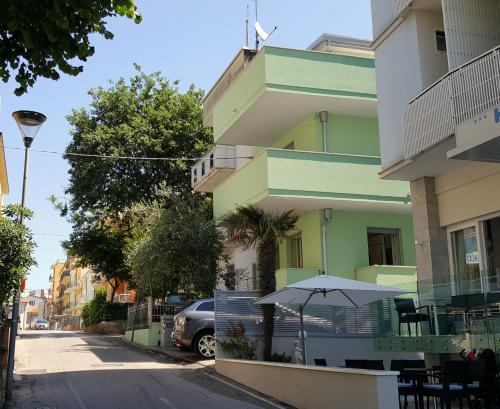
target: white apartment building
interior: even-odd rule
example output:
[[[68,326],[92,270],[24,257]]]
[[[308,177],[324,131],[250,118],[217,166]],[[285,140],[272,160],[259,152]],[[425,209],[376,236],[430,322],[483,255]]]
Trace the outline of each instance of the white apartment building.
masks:
[[[452,295],[496,291],[500,280],[500,30],[500,0],[371,0],[377,85],[380,140],[382,160],[381,178],[411,181],[418,278],[436,285],[448,285]]]

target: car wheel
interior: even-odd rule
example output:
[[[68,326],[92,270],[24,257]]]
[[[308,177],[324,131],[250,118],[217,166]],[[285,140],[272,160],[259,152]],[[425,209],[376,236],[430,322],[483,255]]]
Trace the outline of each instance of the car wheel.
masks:
[[[195,341],[194,348],[196,353],[200,356],[206,359],[210,359],[214,358],[215,354],[216,342],[213,333],[205,332],[197,336]]]

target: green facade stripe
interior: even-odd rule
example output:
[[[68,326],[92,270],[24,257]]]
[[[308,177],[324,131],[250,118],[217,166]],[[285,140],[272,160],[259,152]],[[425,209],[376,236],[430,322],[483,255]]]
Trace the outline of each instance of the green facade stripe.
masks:
[[[377,157],[357,155],[339,154],[332,153],[312,152],[275,149],[267,149],[267,157],[295,160],[305,160],[315,162],[324,162],[347,163],[352,164],[375,165],[381,165],[381,159]]]
[[[271,91],[284,91],[318,95],[337,96],[347,97],[354,98],[358,98],[371,99],[376,100],[377,98],[376,94],[345,91],[336,89],[329,89],[306,87],[298,86],[286,85],[271,83],[266,83],[266,90]]]
[[[372,201],[393,202],[402,203],[407,204],[411,202],[410,197],[381,196],[377,195],[350,194],[348,193],[323,192],[300,190],[276,189],[268,189],[268,196],[290,196],[311,198],[313,197],[329,199],[352,200]]]

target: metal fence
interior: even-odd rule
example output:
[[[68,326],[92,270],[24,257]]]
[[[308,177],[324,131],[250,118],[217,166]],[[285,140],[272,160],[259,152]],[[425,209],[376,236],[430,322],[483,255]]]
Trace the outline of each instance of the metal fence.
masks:
[[[392,332],[393,326],[393,308],[391,300],[383,300],[357,309],[349,308],[311,305],[306,307],[304,311],[304,328],[310,337],[367,337],[384,335]],[[229,292],[218,291],[215,295],[216,327],[216,336],[225,337],[232,325],[237,325],[241,323],[245,326],[247,336],[257,336],[262,334],[262,318],[261,307],[251,303],[260,296],[255,292]],[[296,337],[300,328],[298,306],[277,305],[275,313],[275,324],[274,337]]]
[[[404,138],[404,159],[409,159],[449,137],[454,133],[457,125],[475,117],[500,103],[500,47],[496,47],[490,51],[449,73],[423,92],[410,103],[405,112],[403,120]]]
[[[150,324],[149,317],[149,312],[148,303],[142,303],[144,304],[134,305],[128,307],[127,321],[127,330],[140,329],[145,329],[149,328]]]
[[[143,303],[136,305],[129,306],[127,316],[127,330],[140,329],[145,329],[150,327],[151,323],[156,322],[161,322],[161,315],[168,315],[172,316],[176,314],[187,305],[191,302],[183,300],[178,302],[167,302],[159,300],[151,300],[151,299]]]

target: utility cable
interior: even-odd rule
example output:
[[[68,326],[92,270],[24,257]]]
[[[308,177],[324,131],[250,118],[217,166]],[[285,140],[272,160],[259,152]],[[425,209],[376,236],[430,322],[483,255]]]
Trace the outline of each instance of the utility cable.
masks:
[[[50,154],[65,156],[85,157],[94,158],[120,160],[154,161],[197,161],[205,159],[208,160],[210,159],[206,157],[197,157],[193,158],[185,157],[147,157],[125,156],[106,155],[94,154],[90,154],[67,152],[60,152],[56,151],[42,150],[30,149],[30,152]],[[245,159],[252,159],[252,156],[246,156],[238,157],[220,157],[214,158],[214,160]],[[24,147],[16,147],[4,146],[5,149],[18,150],[24,150]]]

